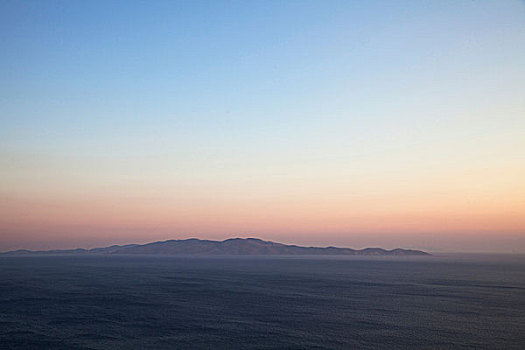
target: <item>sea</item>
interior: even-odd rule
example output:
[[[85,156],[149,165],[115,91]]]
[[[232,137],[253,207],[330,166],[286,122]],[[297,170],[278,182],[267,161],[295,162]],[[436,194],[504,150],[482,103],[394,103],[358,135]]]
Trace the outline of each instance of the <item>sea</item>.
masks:
[[[258,256],[232,257],[86,255],[64,256],[0,256],[0,349],[344,349],[525,349],[525,257],[508,255],[436,255],[428,257]]]

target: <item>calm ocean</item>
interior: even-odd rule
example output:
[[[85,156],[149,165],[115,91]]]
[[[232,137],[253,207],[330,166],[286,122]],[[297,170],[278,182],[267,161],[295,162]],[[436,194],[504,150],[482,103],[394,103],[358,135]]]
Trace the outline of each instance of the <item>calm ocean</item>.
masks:
[[[525,256],[454,256],[379,258],[332,257],[208,257],[107,256],[52,256],[0,257],[0,349],[369,349],[525,349]]]

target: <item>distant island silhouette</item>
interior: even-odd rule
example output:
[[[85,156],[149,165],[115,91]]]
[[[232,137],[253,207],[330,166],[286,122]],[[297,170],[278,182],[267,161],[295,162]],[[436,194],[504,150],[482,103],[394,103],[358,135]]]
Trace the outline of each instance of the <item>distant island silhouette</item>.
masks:
[[[193,238],[189,239],[160,241],[144,244],[115,245],[107,247],[88,249],[81,249],[33,251],[24,249],[6,252],[1,254],[15,255],[36,254],[132,254],[163,255],[340,255],[363,256],[422,256],[431,254],[420,250],[404,249],[399,248],[390,250],[379,248],[367,248],[358,250],[349,248],[327,247],[306,247],[266,241],[256,238],[232,238],[222,241],[204,240]]]

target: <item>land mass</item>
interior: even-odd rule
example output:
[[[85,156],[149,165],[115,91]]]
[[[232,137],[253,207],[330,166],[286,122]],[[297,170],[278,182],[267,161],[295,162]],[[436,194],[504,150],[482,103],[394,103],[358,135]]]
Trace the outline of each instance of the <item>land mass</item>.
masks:
[[[289,245],[253,238],[233,238],[222,241],[203,240],[192,238],[192,239],[160,241],[144,244],[115,245],[103,248],[35,251],[27,250],[18,250],[1,253],[5,255],[48,254],[135,254],[162,255],[344,255],[367,256],[421,256],[430,254],[421,250],[403,249],[399,248],[390,250],[379,248],[367,248],[358,250],[349,248],[327,247],[306,247],[294,245]]]

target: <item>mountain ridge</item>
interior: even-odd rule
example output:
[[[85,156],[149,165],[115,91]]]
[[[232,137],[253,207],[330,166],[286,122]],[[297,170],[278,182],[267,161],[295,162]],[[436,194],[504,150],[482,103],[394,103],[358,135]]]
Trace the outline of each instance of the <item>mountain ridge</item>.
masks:
[[[134,254],[157,255],[332,255],[377,256],[423,256],[432,254],[419,250],[398,248],[389,250],[381,248],[367,248],[361,249],[343,248],[331,246],[325,247],[307,247],[262,240],[258,238],[230,238],[222,241],[204,240],[193,238],[179,240],[174,239],[140,244],[114,245],[106,247],[87,249],[82,248],[59,250],[45,250],[35,251],[23,249],[0,253],[4,255],[37,255],[54,254],[67,255],[90,254]]]

